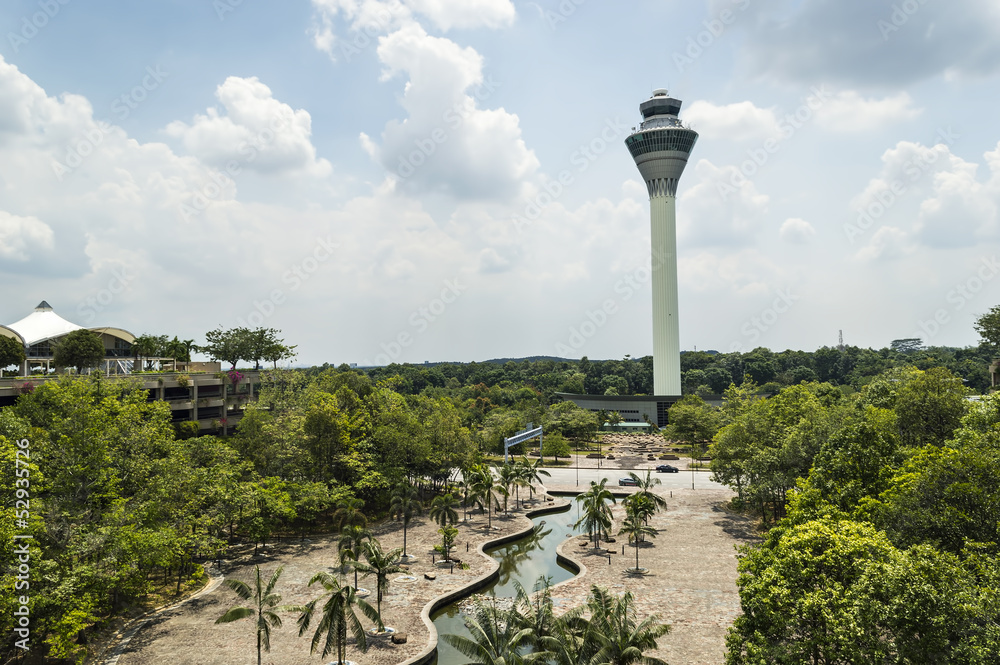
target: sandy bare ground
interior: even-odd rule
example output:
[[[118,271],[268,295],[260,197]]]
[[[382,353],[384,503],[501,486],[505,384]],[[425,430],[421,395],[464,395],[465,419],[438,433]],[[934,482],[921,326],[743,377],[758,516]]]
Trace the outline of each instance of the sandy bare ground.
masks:
[[[433,545],[441,543],[437,525],[425,516],[414,518],[407,533],[407,552],[418,557],[406,573],[392,576],[391,581],[408,574],[417,579],[392,581],[388,595],[382,599],[385,624],[407,634],[407,644],[395,645],[386,637],[369,639],[369,651],[362,653],[351,638],[346,658],[363,664],[390,665],[407,660],[427,648],[429,632],[419,616],[424,606],[437,596],[463,586],[493,569],[494,561],[474,553],[479,543],[528,528],[531,524],[520,509],[507,516],[493,517],[494,529],[488,533],[486,516],[470,513],[468,522],[460,519],[455,557],[470,565],[468,570],[432,563]],[[213,622],[235,604],[243,604],[229,588],[221,587],[198,598],[160,613],[134,636],[119,657],[116,665],[149,665],[167,663],[174,665],[242,665],[256,662],[256,634],[252,618],[220,626]],[[308,586],[309,579],[318,571],[336,572],[336,537],[323,537],[304,543],[294,540],[269,548],[267,556],[254,560],[248,556],[224,566],[225,576],[239,578],[252,585],[254,565],[258,563],[267,579],[280,564],[285,568],[276,589],[285,604],[302,605],[320,595],[320,585]],[[311,632],[299,639],[295,613],[285,613],[282,627],[272,631],[270,654],[264,653],[263,662],[287,665],[326,663],[336,659],[334,654],[320,660],[321,649],[310,656]],[[371,527],[385,549],[403,546],[402,523],[388,521]],[[372,588],[374,580],[359,579],[360,586]],[[425,573],[435,573],[436,580],[426,580]],[[375,606],[374,594],[365,599]],[[528,508],[542,504],[536,499]],[[345,578],[353,583],[353,573]]]
[[[656,613],[673,628],[661,641],[657,654],[674,665],[720,663],[723,659],[725,631],[740,610],[736,586],[736,562],[734,546],[753,539],[750,521],[724,512],[721,506],[732,496],[729,491],[704,489],[667,492],[668,509],[655,517],[653,523],[662,532],[652,546],[640,548],[640,564],[650,570],[645,576],[629,575],[625,569],[634,566],[634,550],[628,547],[621,555],[621,540],[609,547],[617,548],[610,559],[581,546],[579,537],[564,542],[559,551],[585,566],[585,574],[554,588],[554,600],[565,609],[583,603],[592,583],[615,590],[632,589],[641,612]],[[432,546],[440,541],[436,525],[425,517],[414,519],[408,533],[408,552],[419,557],[407,573],[418,579],[393,581],[382,606],[386,624],[408,634],[407,644],[395,645],[386,638],[369,639],[369,651],[362,654],[351,639],[347,658],[363,664],[389,665],[405,661],[426,649],[429,633],[419,616],[424,606],[435,597],[465,585],[493,569],[494,562],[474,553],[478,545],[486,540],[525,529],[529,524],[522,511],[512,512],[510,517],[493,520],[495,530],[487,533],[485,516],[474,514],[469,522],[459,521],[457,556],[471,567],[467,570],[443,568],[431,563]],[[252,619],[221,626],[213,622],[240,599],[224,586],[183,605],[163,612],[135,635],[117,661],[118,665],[147,665],[165,663],[180,665],[239,665],[256,662],[255,635]],[[319,595],[318,586],[308,587],[308,581],[318,570],[336,571],[335,538],[315,538],[310,543],[288,542],[269,549],[267,557],[257,560],[243,559],[227,563],[224,574],[250,582],[254,563],[259,563],[267,576],[279,565],[286,567],[277,589],[286,604],[303,604]],[[331,662],[336,656],[310,655],[310,636],[297,637],[296,614],[287,613],[282,627],[273,631],[270,651],[262,662],[289,665]],[[386,548],[402,545],[402,525],[391,521],[374,526],[373,531]],[[615,508],[616,528],[623,514],[620,505]],[[425,573],[437,574],[433,581],[424,578]],[[576,490],[552,485],[551,490]],[[543,505],[537,500],[527,508]]]
[[[627,545],[627,537],[616,538],[616,543],[605,545],[612,553],[597,552],[580,537],[569,539],[560,546],[558,552],[586,566],[586,573],[553,588],[553,599],[559,608],[567,609],[583,604],[592,585],[596,584],[615,592],[632,591],[641,616],[658,614],[662,621],[671,625],[671,631],[658,641],[659,649],[651,653],[674,665],[713,665],[723,662],[725,633],[741,610],[736,585],[736,546],[756,540],[752,521],[724,511],[722,506],[733,497],[729,490],[685,489],[664,493],[669,507],[655,516],[649,523],[660,531],[650,546],[639,547],[639,564],[649,571],[639,576],[626,571],[635,566],[635,549]],[[620,503],[613,509],[616,532],[625,513]],[[574,490],[551,485],[552,490]]]

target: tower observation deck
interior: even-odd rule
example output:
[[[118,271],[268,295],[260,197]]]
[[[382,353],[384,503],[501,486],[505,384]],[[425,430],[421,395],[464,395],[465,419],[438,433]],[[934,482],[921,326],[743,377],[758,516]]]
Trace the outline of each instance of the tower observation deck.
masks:
[[[654,395],[681,396],[676,241],[676,211],[675,206],[677,186],[698,137],[696,132],[682,125],[678,117],[682,102],[669,96],[666,89],[656,89],[650,99],[640,104],[643,120],[639,128],[626,138],[625,142],[646,184],[650,199],[651,227],[653,324]]]

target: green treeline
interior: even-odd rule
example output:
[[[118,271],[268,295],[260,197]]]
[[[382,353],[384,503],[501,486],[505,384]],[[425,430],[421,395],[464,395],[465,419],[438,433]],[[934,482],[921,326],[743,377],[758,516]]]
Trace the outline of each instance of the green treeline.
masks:
[[[924,371],[909,367],[886,371],[849,398],[827,384],[811,383],[788,388],[769,399],[748,398],[753,386],[731,387],[721,414],[724,424],[711,445],[714,475],[737,491],[735,503],[755,512],[771,527],[762,544],[741,549],[738,581],[743,611],[729,631],[727,664],[817,663],[995,663],[1000,646],[1000,564],[997,560],[1000,524],[1000,394],[971,401],[961,379],[941,367]]]
[[[990,388],[988,369],[995,348],[989,343],[967,348],[927,347],[904,343],[912,340],[896,340],[893,346],[877,350],[846,346],[842,349],[823,347],[813,352],[788,350],[777,353],[762,347],[745,353],[685,352],[681,354],[683,394],[722,394],[731,383],[741,384],[748,378],[769,394],[804,381],[821,381],[856,392],[886,370],[908,366],[924,369],[943,367],[960,377],[978,394]],[[588,394],[648,395],[653,393],[651,356],[634,359],[627,357],[622,360],[590,360],[585,357],[578,361],[545,359],[499,362],[423,365],[396,364],[367,370],[375,381],[396,377],[398,391],[413,395],[429,389],[457,389],[474,386],[527,386],[539,392],[547,403],[552,403],[555,393]]]

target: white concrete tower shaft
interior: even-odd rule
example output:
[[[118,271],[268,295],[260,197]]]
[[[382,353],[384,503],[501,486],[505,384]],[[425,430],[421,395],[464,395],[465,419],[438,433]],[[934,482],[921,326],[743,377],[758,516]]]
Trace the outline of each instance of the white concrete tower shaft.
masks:
[[[698,136],[696,132],[682,125],[678,117],[682,102],[669,96],[665,89],[655,90],[652,97],[639,106],[644,121],[625,141],[647,186],[650,198],[652,272],[654,395],[679,396],[681,392],[676,235],[676,192],[678,183]]]

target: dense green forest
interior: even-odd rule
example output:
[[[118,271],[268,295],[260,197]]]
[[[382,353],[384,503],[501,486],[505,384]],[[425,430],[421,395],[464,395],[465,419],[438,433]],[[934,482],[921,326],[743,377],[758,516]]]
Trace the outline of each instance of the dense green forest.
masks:
[[[755,399],[749,386],[729,388],[722,426],[711,446],[713,473],[737,492],[734,504],[760,516],[769,527],[762,544],[741,550],[738,581],[743,611],[729,632],[727,663],[995,663],[1000,647],[1000,474],[1000,394],[970,402],[960,379],[944,369],[897,368],[881,374],[850,399],[823,383],[792,386],[767,400]]]

